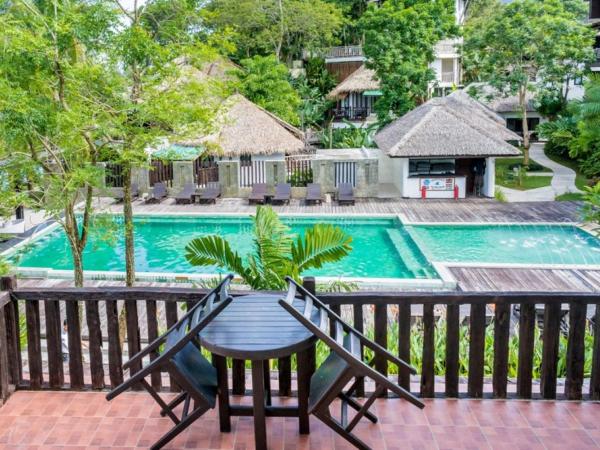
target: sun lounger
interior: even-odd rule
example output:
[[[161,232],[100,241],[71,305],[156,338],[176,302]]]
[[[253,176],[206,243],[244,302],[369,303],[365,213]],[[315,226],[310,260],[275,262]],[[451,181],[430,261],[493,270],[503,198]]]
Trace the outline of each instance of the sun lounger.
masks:
[[[275,190],[275,194],[272,200],[272,204],[289,204],[291,196],[291,184],[287,183],[277,183]]]
[[[307,205],[310,204],[322,204],[322,198],[321,185],[317,183],[309,183],[307,186],[307,192],[305,201]]]
[[[124,201],[124,189],[122,188],[119,188],[115,189],[114,198],[118,204],[119,203]],[[131,195],[132,199],[137,197],[139,196],[139,192],[138,185],[134,183],[131,186]]]
[[[347,183],[340,183],[338,187],[338,195],[337,199],[339,205],[355,205],[355,200],[353,192],[353,188],[351,184]]]
[[[149,196],[144,203],[160,203],[167,195],[167,191],[166,187],[163,183],[159,182],[154,184],[152,191]]]
[[[252,185],[252,191],[248,199],[250,204],[257,204],[255,203],[264,204],[265,202],[265,198],[267,194],[267,184],[262,183]]]
[[[196,185],[191,183],[186,184],[181,192],[179,192],[175,198],[177,204],[188,204],[192,203],[192,197],[196,191]]]
[[[216,204],[216,199],[221,196],[221,188],[220,183],[216,182],[214,183],[209,183],[199,198],[199,202],[206,204],[211,203]]]

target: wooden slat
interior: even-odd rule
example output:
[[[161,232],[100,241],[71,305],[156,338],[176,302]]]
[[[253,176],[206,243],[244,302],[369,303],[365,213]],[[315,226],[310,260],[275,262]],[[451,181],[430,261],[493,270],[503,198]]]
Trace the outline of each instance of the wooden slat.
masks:
[[[509,344],[510,320],[511,306],[506,304],[495,305],[494,326],[494,349],[493,372],[493,395],[497,398],[505,398],[507,394],[508,368]]]
[[[387,305],[376,305],[374,312],[374,341],[382,347],[387,349]],[[374,369],[387,377],[388,369],[387,359],[382,356],[376,355],[374,359]],[[383,397],[387,395],[387,390],[382,390],[381,396]]]
[[[455,304],[447,304],[446,321],[447,325],[446,332],[446,364],[445,387],[445,392],[447,397],[458,397],[459,393],[459,305]]]
[[[568,400],[580,400],[582,397],[582,391],[584,372],[585,354],[585,350],[586,312],[586,305],[576,302],[572,302],[569,307],[569,331],[566,366],[565,394]]]
[[[353,307],[353,325],[356,330],[363,333],[364,329],[364,323],[363,306],[359,304],[355,304]],[[356,396],[359,397],[364,397],[365,393],[365,389],[364,378],[357,379]],[[364,354],[361,344],[361,356],[365,355]]]
[[[484,359],[485,333],[485,312],[486,308],[485,304],[471,305],[470,318],[470,334],[469,357],[468,390],[468,396],[475,398],[482,398],[483,392]]]
[[[422,358],[421,381],[420,387],[421,397],[426,398],[430,398],[434,396],[435,386],[434,361],[435,363],[435,332],[434,309],[434,304],[430,304],[423,307],[423,331],[424,335],[423,342]]]
[[[155,300],[147,300],[146,303],[147,328],[148,332],[148,342],[152,342],[158,338],[158,326],[157,305]],[[160,372],[153,372],[151,375],[151,385],[156,391],[160,391],[162,388],[162,378]],[[155,351],[150,354],[150,360],[153,361],[158,357],[158,352]]]
[[[175,303],[165,301],[165,311],[167,326],[167,328],[170,328],[177,323],[178,319],[178,305]],[[180,388],[179,387],[173,378],[169,374],[170,386],[170,392],[179,392]]]
[[[58,301],[51,300],[44,302],[46,324],[46,334],[48,361],[49,383],[50,388],[55,389],[59,389],[63,387],[64,383],[64,367],[62,349],[62,324],[60,314],[60,304]]]
[[[596,305],[595,317],[593,350],[592,368],[590,384],[590,396],[592,400],[600,400],[600,303]]]
[[[20,336],[19,312],[18,303],[14,300],[11,305],[7,305],[4,309],[4,313],[6,329],[7,343],[7,352],[9,364],[9,376],[10,384],[15,385],[20,385],[23,378]]]
[[[4,307],[11,307],[10,303],[0,306],[0,405],[5,402],[9,395],[10,395],[9,382],[10,377],[7,342],[7,331],[4,312]]]
[[[108,341],[108,352],[109,376],[112,388],[114,388],[123,382],[122,353],[119,332],[119,327],[118,306],[117,302],[106,302],[107,333]]]
[[[541,394],[544,399],[556,399],[557,373],[557,369],[560,329],[561,302],[555,302],[545,303],[543,339],[542,366],[541,370],[540,387]]]
[[[128,351],[130,358],[136,354],[141,350],[140,334],[138,325],[139,321],[137,307],[137,302],[132,300],[126,300],[125,303],[126,323]],[[130,365],[130,373],[133,374],[137,372],[141,369],[141,361],[138,360]]]
[[[522,398],[531,398],[532,392],[532,378],[533,364],[534,342],[534,336],[536,317],[534,304],[520,304],[519,334],[519,345],[517,383],[517,395]]]
[[[30,385],[30,389],[41,389],[43,382],[43,371],[41,345],[41,330],[39,304],[38,300],[25,302],[27,330],[27,340],[28,346],[27,350],[28,358]]]
[[[102,350],[102,335],[98,301],[85,301],[86,317],[88,327],[89,339],[89,345],[90,367],[92,387],[94,389],[102,389],[105,387],[104,380],[104,368]]]
[[[78,302],[68,302],[66,305],[67,329],[69,354],[69,371],[70,387],[75,390],[84,388],[84,378],[81,337],[80,311]]]

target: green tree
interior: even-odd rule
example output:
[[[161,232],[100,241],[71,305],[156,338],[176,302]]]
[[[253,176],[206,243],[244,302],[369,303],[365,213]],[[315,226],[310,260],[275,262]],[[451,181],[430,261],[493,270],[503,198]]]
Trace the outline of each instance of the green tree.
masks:
[[[24,1],[4,2],[3,13],[0,17],[3,41],[0,51],[0,160],[2,164],[3,179],[0,188],[5,206],[13,207],[17,204],[24,204],[36,209],[45,211],[60,223],[67,236],[73,260],[75,286],[83,286],[83,251],[87,243],[93,211],[92,204],[93,190],[98,184],[101,174],[96,166],[106,132],[104,115],[97,106],[112,88],[113,75],[97,56],[106,43],[115,22],[112,10],[104,1],[89,2],[69,1]],[[79,222],[76,213],[80,203],[82,216]]]
[[[298,108],[301,103],[300,97],[290,82],[288,70],[284,64],[278,62],[275,56],[255,56],[241,61],[242,69],[234,72],[239,81],[237,88],[245,97],[288,122],[295,125],[299,125]]]
[[[454,2],[449,0],[387,0],[379,7],[372,5],[358,22],[365,36],[364,53],[367,58],[367,67],[374,69],[380,84],[383,95],[376,103],[375,108],[381,124],[388,122],[394,117],[403,115],[427,98],[429,83],[435,78],[433,70],[429,66],[434,59],[434,46],[442,38],[453,35],[456,31],[454,15]]]
[[[166,138],[183,138],[191,133],[195,136],[209,133],[214,118],[219,108],[221,91],[216,82],[208,80],[198,74],[200,65],[217,56],[211,49],[190,37],[186,29],[177,29],[182,22],[166,14],[165,22],[159,22],[156,13],[157,8],[165,6],[162,0],[151,0],[141,5],[134,1],[133,8],[129,11],[124,3],[114,0],[120,11],[120,27],[108,54],[115,72],[121,74],[120,83],[111,97],[104,100],[108,105],[112,127],[110,152],[105,153],[107,158],[123,167],[124,199],[123,203],[125,244],[126,284],[131,287],[135,280],[134,237],[131,186],[133,168],[147,166],[146,150]]]
[[[330,45],[335,41],[337,32],[342,24],[343,18],[341,11],[334,4],[321,0],[211,0],[205,11],[206,24],[214,30],[222,31],[229,29],[235,33],[234,42],[237,48],[237,58],[246,58],[256,55],[264,55],[275,54],[278,60],[289,62],[301,56],[303,50],[319,49]]]
[[[209,235],[194,239],[186,247],[186,259],[194,266],[214,266],[234,272],[242,278],[247,285],[256,290],[286,289],[285,277],[290,276],[299,282],[302,273],[309,269],[320,268],[326,263],[338,261],[348,255],[351,250],[351,239],[341,228],[325,224],[316,224],[305,230],[304,236],[295,236],[289,233],[289,228],[281,222],[276,213],[269,207],[258,207],[257,212],[253,219],[254,247],[252,253],[244,257],[232,249],[229,243],[219,235]]]
[[[597,75],[591,75],[589,79],[585,84],[585,90],[583,98],[577,101],[573,101],[569,106],[570,112],[574,115],[577,125],[577,133],[570,146],[570,156],[580,160],[580,165],[583,173],[589,177],[598,177],[600,174],[600,77]]]
[[[527,101],[528,93],[538,94],[542,91],[553,90],[561,102],[565,103],[568,93],[565,82],[581,75],[585,66],[593,57],[592,45],[595,32],[581,21],[583,1],[539,0],[516,0],[497,9],[482,20],[476,21],[465,28],[465,38],[463,50],[463,62],[468,72],[475,75],[479,80],[488,83],[502,95],[514,95],[518,97],[524,136],[524,161],[527,165],[529,158],[529,132],[527,124]]]

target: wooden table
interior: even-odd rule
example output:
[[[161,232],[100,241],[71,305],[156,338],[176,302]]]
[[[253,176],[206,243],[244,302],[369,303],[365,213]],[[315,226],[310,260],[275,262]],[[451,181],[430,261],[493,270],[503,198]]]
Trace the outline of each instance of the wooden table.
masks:
[[[221,431],[226,432],[231,430],[230,416],[254,416],[255,445],[257,450],[267,450],[266,424],[265,420],[267,416],[299,417],[299,433],[309,434],[308,407],[308,395],[312,364],[310,362],[311,349],[316,341],[315,336],[296,320],[277,303],[281,296],[257,294],[237,297],[200,334],[201,345],[213,353],[215,365],[218,371],[219,393],[219,415]],[[298,405],[290,407],[271,406],[268,360],[289,356],[298,353]],[[251,361],[252,369],[253,406],[229,405],[226,357]]]

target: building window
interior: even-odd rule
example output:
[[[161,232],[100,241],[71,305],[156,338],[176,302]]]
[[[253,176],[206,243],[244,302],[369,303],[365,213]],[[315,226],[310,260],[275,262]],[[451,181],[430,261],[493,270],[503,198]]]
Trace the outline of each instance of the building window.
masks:
[[[420,176],[443,175],[455,175],[455,160],[451,159],[411,159],[409,162],[409,176]]]
[[[575,77],[573,80],[574,85],[579,86],[583,85],[583,76],[577,76],[579,77]]]

